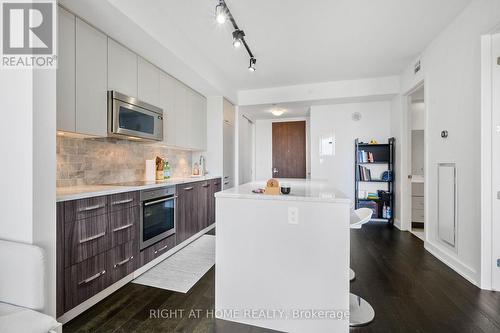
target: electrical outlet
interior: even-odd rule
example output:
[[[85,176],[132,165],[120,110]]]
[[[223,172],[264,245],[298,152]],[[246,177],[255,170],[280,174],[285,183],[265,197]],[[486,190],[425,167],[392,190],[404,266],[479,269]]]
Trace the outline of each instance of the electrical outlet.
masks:
[[[288,223],[297,225],[299,223],[298,208],[296,207],[289,207],[288,210]]]

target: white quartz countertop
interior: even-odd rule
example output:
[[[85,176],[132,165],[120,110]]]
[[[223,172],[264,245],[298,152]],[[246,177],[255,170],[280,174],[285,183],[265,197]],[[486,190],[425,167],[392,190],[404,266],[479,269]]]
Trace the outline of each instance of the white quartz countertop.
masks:
[[[121,193],[163,187],[208,180],[219,178],[222,178],[219,176],[210,176],[199,177],[173,178],[167,180],[146,182],[141,185],[113,185],[115,184],[107,185],[85,185],[65,187],[58,187],[56,190],[56,201],[60,202],[81,199],[92,197]]]
[[[264,181],[257,181],[248,183],[219,192],[214,195],[218,198],[239,198],[246,199],[269,200],[311,201],[318,202],[325,202],[346,203],[350,204],[351,200],[343,193],[337,189],[330,183],[328,181],[316,180],[284,179],[279,179],[280,185],[288,184],[291,188],[290,194],[286,195],[270,195],[254,193],[251,191],[261,188],[265,188],[266,182]]]

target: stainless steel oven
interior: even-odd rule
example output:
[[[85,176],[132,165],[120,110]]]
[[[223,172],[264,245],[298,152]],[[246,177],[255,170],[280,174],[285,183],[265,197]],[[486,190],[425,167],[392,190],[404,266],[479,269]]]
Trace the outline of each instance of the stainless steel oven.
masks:
[[[163,110],[157,107],[141,101],[135,98],[124,95],[115,91],[108,91],[108,131],[111,136],[117,136],[123,138],[129,137],[160,141],[163,141]]]
[[[176,197],[175,186],[165,188],[145,190],[141,191],[140,196],[141,203],[140,222],[140,248],[141,250],[152,245],[157,242],[175,233],[175,219]]]

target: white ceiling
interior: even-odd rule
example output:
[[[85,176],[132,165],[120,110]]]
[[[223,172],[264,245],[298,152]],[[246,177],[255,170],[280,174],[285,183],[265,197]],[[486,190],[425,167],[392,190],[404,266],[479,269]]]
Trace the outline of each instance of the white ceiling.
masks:
[[[257,71],[253,73],[248,72],[248,57],[243,48],[236,50],[232,48],[230,23],[222,27],[215,24],[214,16],[215,0],[107,0],[179,57],[195,67],[214,66],[223,78],[236,90],[251,89],[309,83],[384,76],[399,74],[452,19],[468,4],[471,0],[332,0],[298,1],[257,0],[249,1],[226,0],[238,24],[246,33],[248,42],[257,59]]]

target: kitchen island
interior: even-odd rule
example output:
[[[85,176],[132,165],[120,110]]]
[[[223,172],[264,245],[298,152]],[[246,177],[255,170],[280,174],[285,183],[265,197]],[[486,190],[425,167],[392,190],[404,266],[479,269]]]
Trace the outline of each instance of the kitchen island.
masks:
[[[288,332],[347,332],[349,328],[348,310],[349,306],[349,224],[351,201],[327,182],[304,180],[282,180],[291,185],[291,193],[287,195],[276,195],[254,194],[252,190],[265,187],[265,182],[252,182],[216,194],[216,259],[215,314],[217,318]]]

